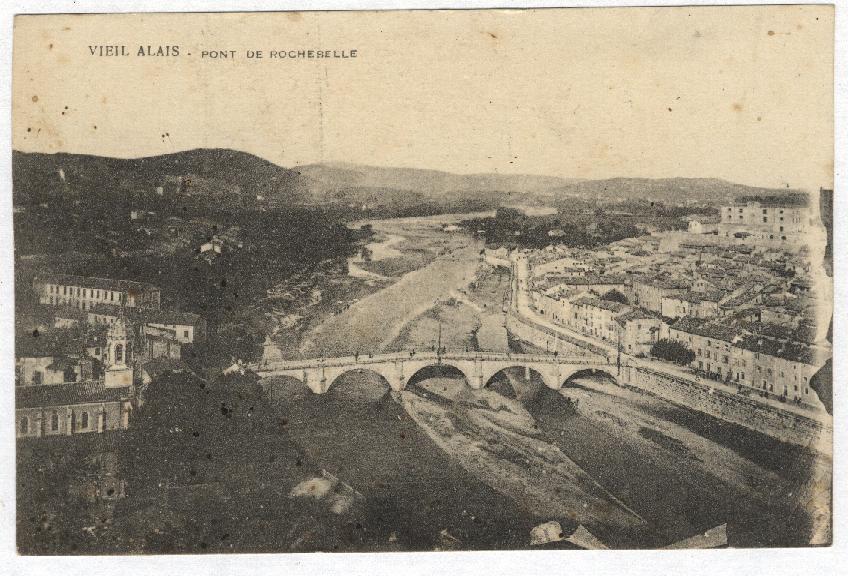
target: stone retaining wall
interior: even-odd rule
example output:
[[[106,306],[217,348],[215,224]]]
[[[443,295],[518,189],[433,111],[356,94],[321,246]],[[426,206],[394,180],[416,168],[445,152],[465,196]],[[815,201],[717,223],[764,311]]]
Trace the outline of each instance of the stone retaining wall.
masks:
[[[646,392],[671,402],[771,436],[785,442],[812,448],[828,455],[832,454],[832,425],[824,424],[818,420],[769,406],[740,394],[729,393],[709,385],[679,378],[643,367],[623,366],[620,384]],[[545,348],[554,336],[554,332],[511,313],[507,318],[507,331],[516,339],[528,342],[538,347]],[[606,357],[606,351],[580,339],[558,334],[558,339],[585,348],[589,354]]]
[[[707,383],[700,383],[678,378],[642,367],[624,366],[622,370],[622,384],[642,390],[671,402],[771,436],[785,442],[809,447],[828,454],[832,453],[832,428],[815,419],[772,407],[741,395],[714,388]]]
[[[508,333],[518,340],[522,340],[540,348],[554,350],[557,342],[566,342],[582,349],[588,357],[607,360],[608,356],[606,350],[602,348],[565,334],[557,333],[511,313],[506,317],[506,326]]]

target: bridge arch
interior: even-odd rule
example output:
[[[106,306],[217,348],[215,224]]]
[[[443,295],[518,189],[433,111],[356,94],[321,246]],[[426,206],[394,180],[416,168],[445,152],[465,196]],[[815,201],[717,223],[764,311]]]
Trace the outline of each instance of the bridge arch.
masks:
[[[367,380],[362,384],[363,392],[367,389],[375,390],[375,384],[386,392],[392,391],[392,376],[384,366],[378,365],[370,365],[366,366],[353,366],[340,368],[332,373],[332,381],[328,377],[325,381],[324,393],[334,390],[338,391],[340,387],[346,387],[347,383],[344,381],[356,375],[363,375]]]
[[[475,388],[472,371],[467,367],[461,367],[458,362],[435,362],[431,361],[422,363],[419,365],[411,366],[407,373],[402,387],[405,388],[411,384],[415,384],[421,377],[429,372],[447,372],[448,374],[461,375],[464,380],[466,385]]]
[[[566,388],[571,386],[574,380],[585,377],[600,377],[610,381],[611,384],[618,385],[620,380],[615,376],[616,370],[616,366],[588,367],[580,367],[578,366],[563,375],[559,388]]]
[[[484,387],[494,389],[509,397],[521,398],[525,396],[533,396],[544,386],[550,387],[549,377],[544,374],[544,366],[540,370],[527,364],[516,363],[505,366],[499,367],[483,373]],[[512,395],[508,394],[509,390],[513,391]],[[518,371],[518,377],[513,376]],[[503,387],[508,386],[508,390]]]

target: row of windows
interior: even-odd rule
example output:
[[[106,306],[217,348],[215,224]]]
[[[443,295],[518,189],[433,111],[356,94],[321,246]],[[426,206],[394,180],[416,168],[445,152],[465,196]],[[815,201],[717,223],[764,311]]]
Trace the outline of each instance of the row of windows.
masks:
[[[89,412],[83,410],[80,414],[76,429],[79,430],[88,430],[91,422]],[[19,421],[18,432],[23,435],[30,433],[32,423],[28,416],[23,416]],[[50,416],[49,429],[52,432],[59,432],[59,417],[58,412],[54,411]],[[107,422],[106,415],[104,412],[103,417],[103,426],[105,429]]]
[[[761,379],[761,386],[763,390],[773,391],[775,385],[766,379]],[[746,378],[744,372],[738,372],[736,376],[736,381],[744,382]],[[804,396],[809,394],[806,378],[804,380]],[[720,366],[715,366],[716,374],[720,377],[722,374],[722,370]],[[710,363],[706,363],[706,372],[712,372],[712,367]],[[698,366],[701,370],[705,368],[703,361],[698,361]],[[788,386],[784,384],[783,389],[784,395],[788,393]],[[793,387],[795,392],[799,392],[799,387],[796,383]]]
[[[767,208],[762,208],[762,212],[763,214],[767,214],[769,209]],[[743,207],[739,207],[738,210],[739,214],[743,213],[744,209]],[[780,214],[784,214],[784,210],[785,209],[781,208],[777,210]],[[727,207],[727,212],[731,212],[732,208],[731,207]]]
[[[83,310],[93,310],[97,306],[97,302],[91,302],[78,300],[76,301],[66,298],[57,297],[49,296],[49,303],[52,305],[61,305],[74,304],[78,309]]]
[[[697,352],[698,357],[704,356],[709,359],[712,358],[716,360],[720,359],[719,358],[719,354],[716,352],[712,354],[710,350],[706,350],[704,354],[702,354],[702,349],[698,347]],[[721,361],[725,364],[729,364],[729,357],[726,355],[721,355]]]
[[[718,352],[713,352],[700,348],[696,348],[696,357],[704,357],[708,359],[718,360],[727,365],[731,359],[726,355],[719,355]],[[736,366],[746,367],[747,363],[744,358],[734,358],[733,361]],[[766,375],[773,376],[772,368],[765,367]],[[753,357],[757,360],[761,360],[761,353],[755,352]],[[779,378],[785,378],[786,374],[783,370],[779,370]],[[799,365],[796,363],[791,363],[792,369],[797,370]],[[758,372],[763,372],[763,366],[756,366]],[[807,377],[802,375],[802,380],[806,386],[807,381]],[[706,340],[706,344],[710,347],[713,343],[710,340]],[[688,340],[691,344],[693,340],[691,335],[688,335]],[[797,372],[794,376],[794,380],[799,381]],[[699,361],[699,368],[704,366]],[[679,341],[684,339],[678,338]],[[717,341],[715,344],[718,345]]]
[[[59,286],[49,285],[49,293],[59,295],[61,290],[61,295],[66,296],[80,296],[84,298],[101,299],[101,290],[90,289],[70,286]],[[102,290],[103,295],[102,300],[107,301],[120,301],[123,295],[121,292]]]

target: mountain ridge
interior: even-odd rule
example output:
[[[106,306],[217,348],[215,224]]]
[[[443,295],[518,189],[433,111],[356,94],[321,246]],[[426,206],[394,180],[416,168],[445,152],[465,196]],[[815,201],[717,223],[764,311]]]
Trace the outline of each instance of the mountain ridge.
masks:
[[[386,203],[397,205],[419,202],[442,203],[469,201],[494,207],[506,203],[522,202],[567,205],[569,199],[639,200],[681,203],[726,202],[745,196],[771,196],[800,192],[796,190],[748,186],[717,178],[643,178],[619,177],[593,180],[540,175],[489,173],[461,174],[426,168],[384,167],[343,162],[321,163],[284,167],[250,153],[224,148],[198,148],[166,154],[127,159],[64,152],[46,153],[13,151],[13,191],[15,204],[47,200],[52,196],[93,196],[104,199],[116,191],[131,195],[153,194],[160,187],[176,187],[180,192],[243,206],[262,200],[277,205],[332,203],[353,206]]]

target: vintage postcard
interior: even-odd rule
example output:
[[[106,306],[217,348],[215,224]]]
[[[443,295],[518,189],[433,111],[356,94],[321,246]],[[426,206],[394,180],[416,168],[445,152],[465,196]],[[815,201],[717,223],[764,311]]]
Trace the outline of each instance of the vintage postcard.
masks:
[[[658,7],[654,8],[19,15],[14,18],[12,94],[15,330],[16,544],[20,555],[58,555],[818,547],[832,544],[832,408],[834,108],[834,10],[833,6]]]

